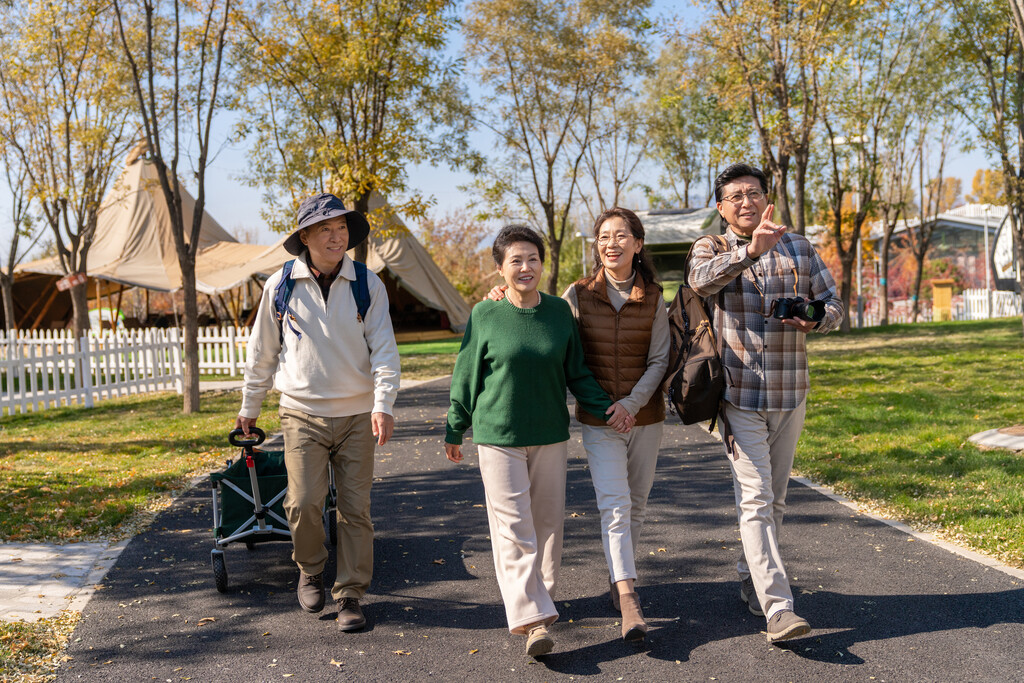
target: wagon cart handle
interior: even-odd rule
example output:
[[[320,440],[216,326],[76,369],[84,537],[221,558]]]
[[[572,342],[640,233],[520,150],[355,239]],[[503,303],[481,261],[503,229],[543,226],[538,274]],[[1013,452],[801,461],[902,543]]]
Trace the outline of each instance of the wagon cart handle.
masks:
[[[264,442],[266,438],[265,432],[257,427],[250,427],[250,434],[246,438],[242,429],[235,429],[230,432],[228,436],[229,443],[233,446],[250,448],[258,446]]]

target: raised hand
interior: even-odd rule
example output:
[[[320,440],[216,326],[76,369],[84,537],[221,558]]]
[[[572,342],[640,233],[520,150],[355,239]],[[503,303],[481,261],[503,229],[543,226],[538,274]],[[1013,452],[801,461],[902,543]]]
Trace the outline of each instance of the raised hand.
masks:
[[[751,236],[751,242],[747,249],[748,257],[756,258],[769,251],[776,245],[787,229],[786,226],[776,224],[771,220],[774,212],[774,204],[769,204],[763,212],[761,222],[753,232]]]

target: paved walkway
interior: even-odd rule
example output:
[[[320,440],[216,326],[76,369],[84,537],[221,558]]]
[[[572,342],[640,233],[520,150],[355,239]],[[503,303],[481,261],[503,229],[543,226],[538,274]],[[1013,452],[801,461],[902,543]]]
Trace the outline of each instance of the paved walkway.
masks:
[[[129,540],[123,541],[57,544],[39,543],[0,543],[0,620],[16,620],[35,621],[42,618],[51,618],[64,609],[82,610]],[[242,381],[229,380],[225,381],[201,381],[202,391],[217,391],[240,390]],[[402,390],[422,384],[421,380],[403,380]]]
[[[286,542],[227,549],[229,592],[215,592],[209,557],[213,545],[209,491],[201,486],[188,491],[146,531],[128,544],[84,610],[58,680],[196,680],[241,681],[353,679],[362,680],[565,680],[872,681],[1020,680],[1020,652],[1024,650],[1024,576],[923,541],[798,482],[792,485],[783,544],[799,610],[815,626],[812,635],[777,648],[765,645],[762,620],[751,616],[739,600],[734,565],[740,551],[729,471],[719,444],[699,428],[668,424],[640,548],[641,600],[653,630],[644,646],[621,643],[616,616],[607,604],[605,567],[592,485],[577,431],[570,442],[564,558],[557,599],[562,619],[554,626],[555,652],[537,663],[523,656],[523,639],[508,636],[495,580],[475,449],[469,446],[465,465],[455,467],[440,455],[448,384],[442,380],[402,392],[396,405],[398,425],[393,442],[377,452],[373,514],[376,528],[374,585],[365,602],[369,625],[362,633],[341,634],[334,628],[335,605],[314,616],[302,612],[294,602],[296,572]]]

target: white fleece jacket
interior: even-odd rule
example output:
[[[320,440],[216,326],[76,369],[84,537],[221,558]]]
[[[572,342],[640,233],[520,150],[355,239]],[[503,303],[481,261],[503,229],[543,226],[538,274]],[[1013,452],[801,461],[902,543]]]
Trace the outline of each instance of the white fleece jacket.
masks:
[[[282,274],[279,270],[265,284],[249,342],[248,360],[245,368],[241,416],[258,418],[265,395],[274,384],[282,394],[280,406],[323,417],[340,417],[372,412],[391,414],[399,385],[400,360],[389,314],[389,302],[384,284],[374,272],[368,270],[367,277],[371,303],[364,321],[358,321],[358,309],[350,287],[355,278],[355,268],[350,258],[345,256],[338,276],[332,284],[326,303],[303,254],[295,259],[291,276],[295,281],[289,305],[296,319],[283,323],[283,341],[274,308],[275,290]],[[292,327],[302,334],[299,339]]]

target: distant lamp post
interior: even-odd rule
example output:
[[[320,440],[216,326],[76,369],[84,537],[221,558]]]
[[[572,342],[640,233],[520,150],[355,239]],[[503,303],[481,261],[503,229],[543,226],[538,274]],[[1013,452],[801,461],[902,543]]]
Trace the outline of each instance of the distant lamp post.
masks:
[[[587,277],[587,247],[588,237],[584,232],[576,231],[575,236],[581,239],[581,259],[582,273],[581,277]]]
[[[992,318],[992,301],[990,267],[989,238],[989,216],[992,208],[990,204],[986,204],[983,209],[984,213],[984,254],[985,276],[986,306],[986,318]]]

